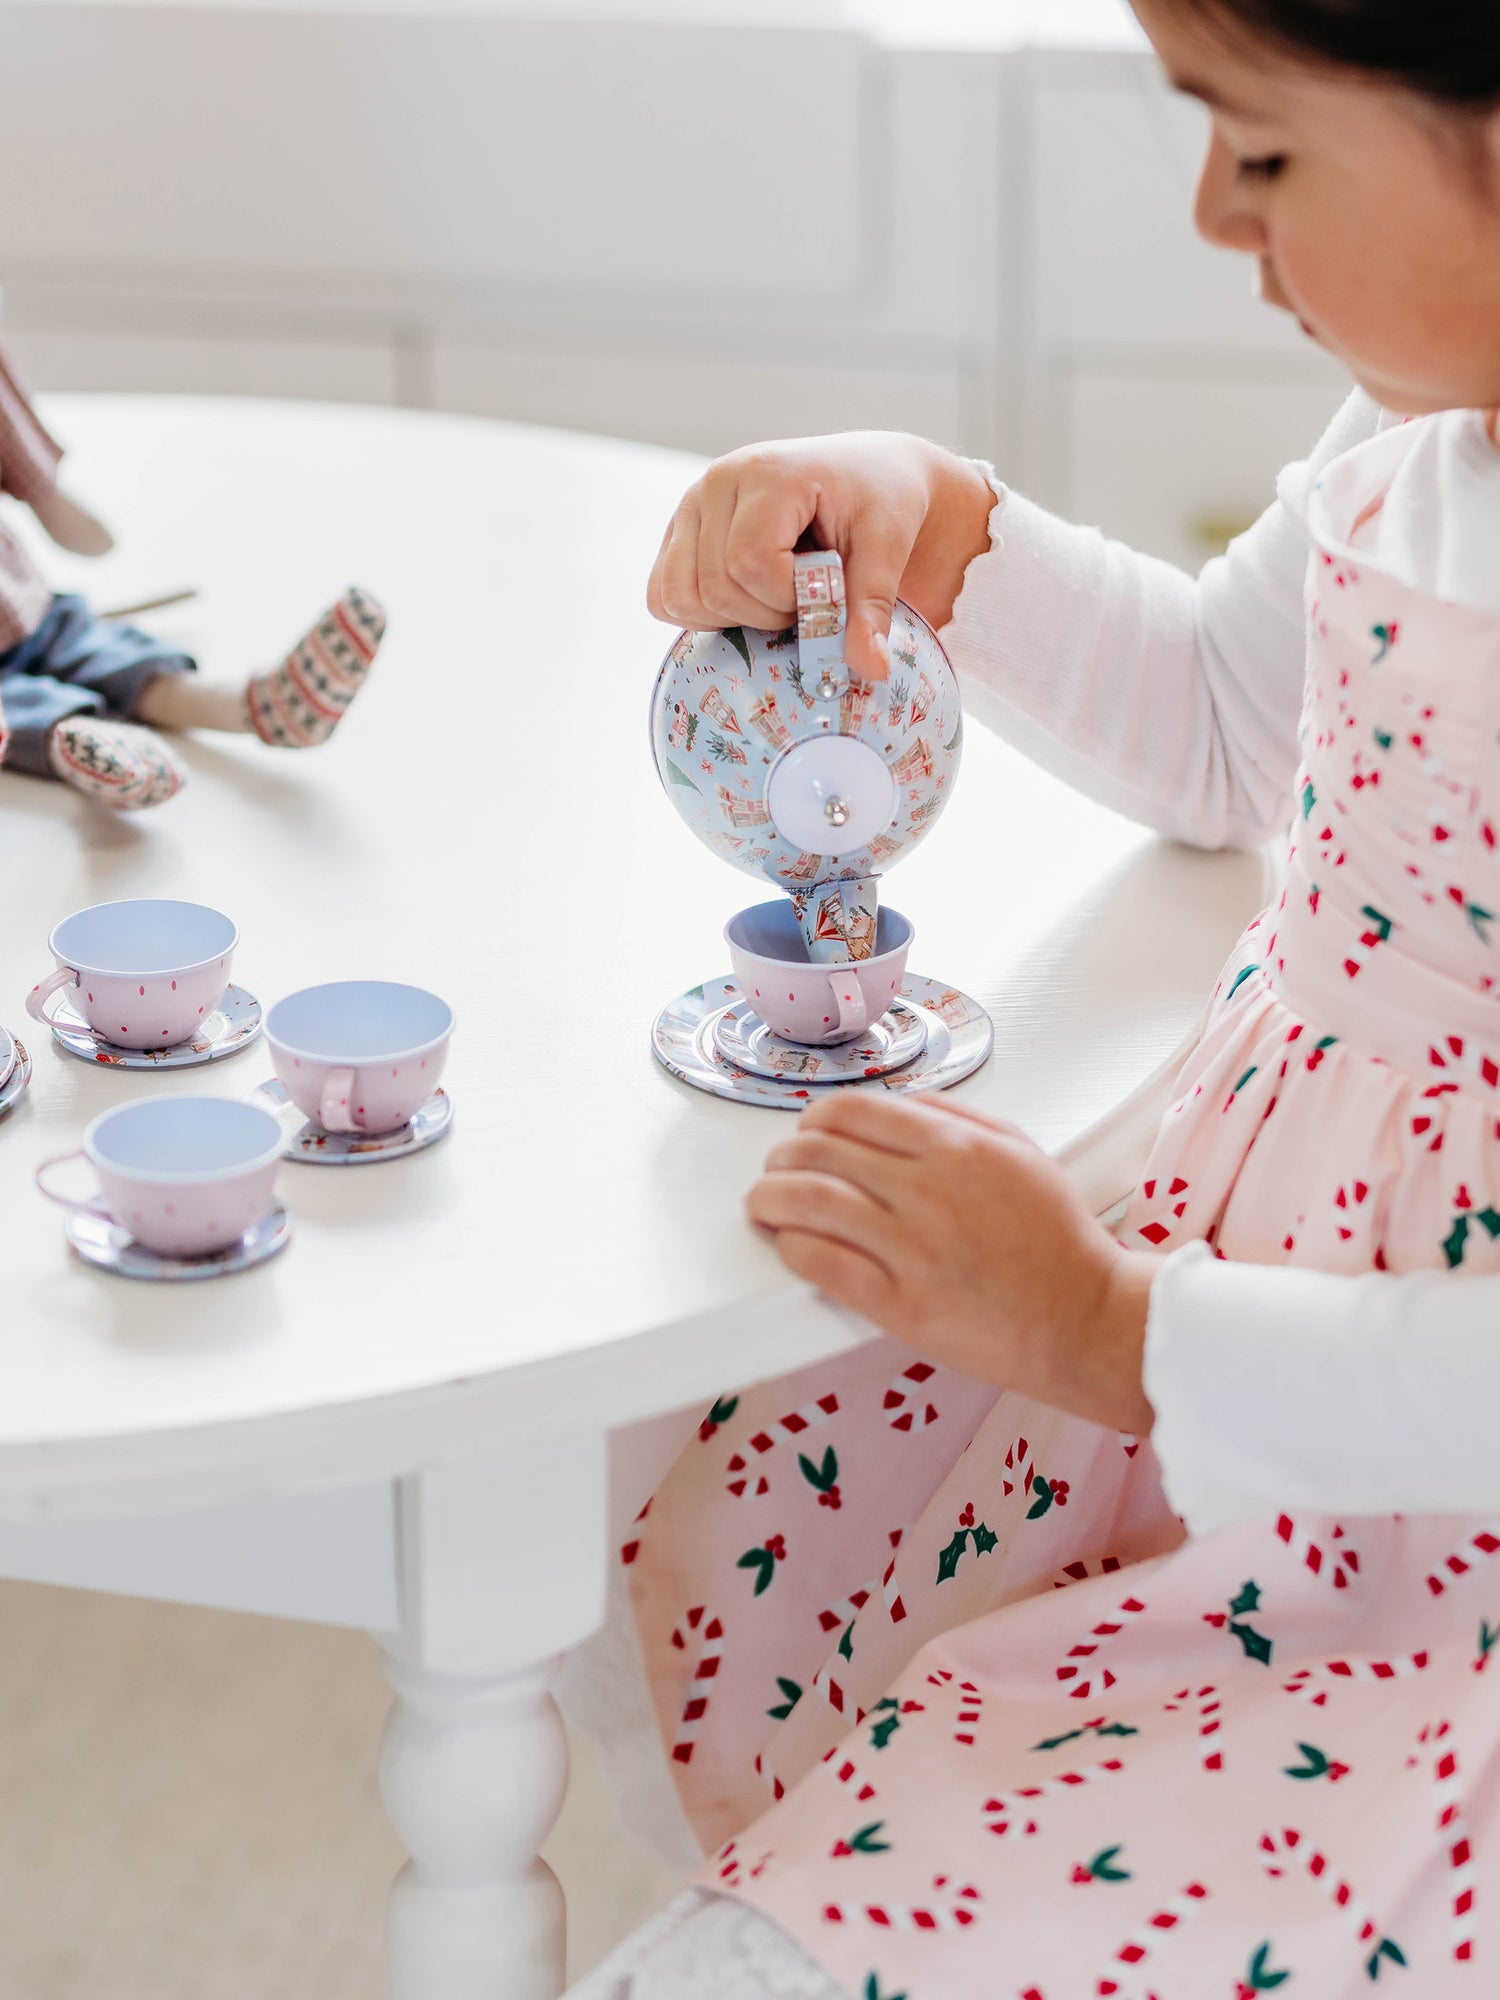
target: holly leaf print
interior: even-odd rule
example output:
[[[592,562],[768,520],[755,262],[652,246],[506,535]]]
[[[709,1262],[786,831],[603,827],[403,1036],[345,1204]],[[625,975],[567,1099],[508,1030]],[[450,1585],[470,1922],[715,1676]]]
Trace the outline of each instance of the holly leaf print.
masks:
[[[1090,1875],[1095,1879],[1103,1881],[1126,1881],[1132,1879],[1129,1872],[1115,1865],[1115,1859],[1122,1849],[1117,1844],[1100,1852],[1087,1864]]]
[[[1380,646],[1372,661],[1372,665],[1378,665],[1384,660],[1399,635],[1399,625],[1393,621],[1388,624],[1377,624],[1371,628],[1371,636],[1380,642]]]
[[[1043,1740],[1032,1746],[1034,1751],[1051,1751],[1083,1737],[1088,1731],[1084,1728],[1079,1728],[1053,1738]]]
[[[1480,1625],[1478,1644],[1478,1658],[1485,1661],[1500,1639],[1500,1624],[1493,1628],[1482,1617]]]
[[[757,1576],[754,1595],[758,1597],[768,1588],[774,1576],[777,1560],[777,1553],[773,1544],[748,1549],[737,1561],[736,1567],[755,1571]]]
[[[981,1522],[972,1530],[972,1534],[975,1554],[982,1556],[992,1551],[998,1544],[998,1537],[989,1529],[987,1524]]]
[[[1228,1632],[1239,1640],[1246,1656],[1269,1666],[1272,1656],[1272,1642],[1251,1627],[1231,1620],[1228,1626]]]
[[[878,1751],[884,1749],[901,1726],[900,1704],[894,1697],[885,1697],[876,1703],[871,1713],[880,1717],[872,1724],[871,1747]]]
[[[1038,1475],[1033,1477],[1030,1488],[1038,1496],[1029,1509],[1026,1516],[1028,1521],[1040,1518],[1049,1511],[1053,1503],[1052,1491],[1046,1479]]]
[[[884,1827],[884,1821],[872,1823],[858,1830],[847,1842],[849,1852],[855,1854],[875,1854],[890,1851],[891,1843],[883,1841],[878,1838]]]
[[[862,2000],[907,2000],[906,1994],[882,1994],[876,1974],[872,1972],[868,1977],[863,1990]]]
[[[1304,819],[1309,818],[1317,801],[1317,795],[1313,784],[1310,780],[1305,783],[1301,796],[1301,806]]]
[[[847,1661],[852,1660],[852,1635],[855,1621],[851,1620],[841,1636],[837,1649],[838,1654]]]
[[[830,1445],[824,1452],[821,1465],[816,1467],[806,1455],[798,1454],[798,1464],[806,1481],[820,1492],[829,1492],[838,1482],[838,1461],[834,1448]]]
[[[1240,970],[1225,996],[1226,1000],[1231,999],[1241,986],[1260,969],[1258,964],[1252,962]]]
[[[1130,1737],[1140,1732],[1137,1727],[1120,1723],[1097,1725],[1095,1732],[1098,1737]]]
[[[747,640],[743,629],[739,627],[732,627],[724,630],[723,635],[740,655],[747,669],[753,670],[753,665]]]
[[[1391,733],[1376,728],[1373,732],[1374,740],[1381,749],[1387,751],[1391,748],[1394,739]]]
[[[739,1396],[730,1396],[716,1400],[709,1413],[708,1421],[717,1426],[727,1423],[733,1415],[738,1406]]]
[[[1302,1766],[1284,1767],[1284,1774],[1291,1778],[1299,1780],[1313,1780],[1327,1775],[1331,1767],[1331,1760],[1318,1747],[1300,1742],[1297,1746],[1305,1761]]]
[[[938,1585],[956,1576],[959,1561],[967,1546],[969,1530],[959,1529],[954,1535],[950,1542],[940,1553],[937,1580]]]
[[[1229,1611],[1233,1616],[1260,1609],[1260,1593],[1258,1585],[1253,1581],[1247,1581],[1242,1587],[1239,1593],[1228,1605]]]
[[[1382,1961],[1387,1959],[1397,1965],[1404,1967],[1408,1964],[1404,1954],[1393,1939],[1384,1938],[1366,1964],[1365,1969],[1368,1978],[1373,1981],[1378,1979],[1382,1966]]]
[[[777,1674],[776,1679],[777,1685],[785,1699],[780,1705],[768,1709],[766,1713],[771,1719],[784,1720],[788,1717],[801,1699],[803,1690],[795,1681]]]
[[[1270,1941],[1266,1941],[1257,1950],[1249,1963],[1245,1984],[1251,1994],[1271,1991],[1282,1985],[1291,1975],[1289,1970],[1271,1970],[1268,1963],[1272,1948]]]

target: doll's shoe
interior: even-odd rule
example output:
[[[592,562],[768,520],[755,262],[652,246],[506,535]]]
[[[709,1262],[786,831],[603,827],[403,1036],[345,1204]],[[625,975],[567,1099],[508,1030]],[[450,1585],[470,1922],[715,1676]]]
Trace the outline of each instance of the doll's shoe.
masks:
[[[328,740],[363,684],[380,645],[386,625],[384,610],[371,595],[352,586],[298,643],[277,669],[252,679],[246,693],[251,724],[264,741],[276,747],[310,747]]]
[[[81,792],[119,810],[139,810],[165,802],[177,793],[186,780],[186,772],[160,737],[152,730],[84,715],[67,717],[53,728],[48,747],[55,775]]]

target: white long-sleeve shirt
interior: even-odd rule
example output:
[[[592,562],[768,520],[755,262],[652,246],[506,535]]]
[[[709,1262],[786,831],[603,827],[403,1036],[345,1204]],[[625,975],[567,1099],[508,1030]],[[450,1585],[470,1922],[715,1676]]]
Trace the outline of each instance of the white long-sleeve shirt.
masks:
[[[1307,496],[1325,464],[1382,428],[1382,412],[1359,392],[1345,404],[1309,459],[1285,469],[1268,513],[1197,579],[999,490],[988,552],[972,562],[945,638],[972,713],[1078,789],[1168,836],[1200,846],[1261,845],[1291,818],[1305,652],[1303,587],[1309,551]],[[1152,1292],[1144,1383],[1157,1417],[1153,1437],[1171,1502],[1195,1533],[1293,1506],[1328,1512],[1500,1512],[1500,1455],[1492,1447],[1492,1413],[1500,1409],[1500,1277],[1435,1274],[1352,1277],[1223,1263],[1197,1245],[1166,1259]],[[1424,499],[1420,488],[1392,496],[1379,531],[1390,568],[1426,570],[1431,524],[1409,511]],[[1467,473],[1484,478],[1470,427],[1455,443],[1470,454]],[[1484,496],[1500,511],[1500,455]],[[1453,579],[1413,573],[1408,580],[1429,589]]]

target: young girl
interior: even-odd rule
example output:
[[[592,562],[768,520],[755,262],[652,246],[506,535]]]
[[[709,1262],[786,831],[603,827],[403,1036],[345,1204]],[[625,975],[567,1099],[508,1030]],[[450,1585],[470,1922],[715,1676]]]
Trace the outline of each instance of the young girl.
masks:
[[[1231,959],[1117,1243],[1022,1138],[945,1102],[830,1096],[772,1153],[748,1206],[792,1270],[901,1337],[715,1406],[623,1551],[642,1648],[680,1797],[710,1861],[697,1888],[579,1989],[588,2000],[1072,2000],[1112,1994],[1187,2000],[1288,1991],[1337,2000],[1406,1976],[1423,1997],[1479,1991],[1500,1921],[1500,1716],[1488,1673],[1500,1618],[1500,1518],[1325,1511],[1336,1506],[1482,1504],[1482,1483],[1425,1466],[1369,1471],[1392,1422],[1353,1335],[1344,1424],[1288,1457],[1265,1434],[1298,1430],[1296,1352],[1276,1319],[1291,1298],[1307,1323],[1340,1284],[1411,1305],[1410,1328],[1489,1309],[1500,1258],[1500,447],[1500,4],[1495,0],[1136,0],[1171,78],[1214,113],[1197,214],[1204,235],[1256,259],[1262,293],[1350,366],[1362,388],[1256,529],[1196,584],[995,490],[973,468],[908,438],[830,439],[740,453],[712,469],[679,508],[651,585],[656,610],[693,626],[786,622],[792,547],[809,526],[847,560],[854,663],[881,674],[880,635],[897,587],[944,633],[973,708],[1097,796],[1200,845],[1263,840],[1292,819],[1284,886]],[[1203,1305],[1262,1327],[1268,1372],[1242,1368],[1212,1430],[1217,1469],[1194,1468],[1181,1403],[1156,1426],[1174,1485],[1210,1495],[1185,1531],[1163,1490],[1140,1373],[1150,1307],[1154,1389],[1216,1338]]]

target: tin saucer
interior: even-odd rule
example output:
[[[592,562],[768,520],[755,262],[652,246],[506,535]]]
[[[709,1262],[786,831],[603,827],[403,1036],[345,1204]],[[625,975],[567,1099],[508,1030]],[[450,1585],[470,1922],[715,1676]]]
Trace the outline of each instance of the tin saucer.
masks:
[[[28,1052],[18,1038],[11,1037],[12,1059],[3,1083],[0,1087],[0,1117],[9,1112],[25,1096],[32,1074],[32,1062]]]
[[[892,1092],[950,1087],[980,1068],[993,1047],[993,1023],[979,1002],[949,985],[917,975],[907,975],[898,998],[922,1023],[924,1042],[921,1051],[901,1067],[870,1077],[829,1076],[821,1065],[825,1057],[843,1052],[808,1046],[806,1063],[780,1076],[755,1074],[722,1054],[718,1035],[721,1017],[744,1005],[733,977],[720,977],[679,996],[662,1009],[652,1028],[653,1051],[666,1069],[693,1087],[735,1101],[790,1111],[800,1111],[825,1088],[881,1088]]]
[[[450,1129],[453,1119],[453,1103],[441,1087],[432,1093],[407,1125],[387,1134],[327,1134],[290,1101],[283,1082],[274,1076],[247,1093],[243,1101],[268,1109],[280,1120],[286,1139],[283,1156],[291,1160],[330,1166],[355,1166],[406,1157],[439,1141]]]
[[[713,1019],[713,1049],[731,1065],[777,1082],[789,1076],[821,1083],[860,1081],[887,1075],[916,1059],[928,1044],[928,1029],[925,1017],[903,1001],[898,1001],[856,1041],[836,1045],[810,1046],[789,1041],[775,1035],[744,1001],[716,1013]]]
[[[123,1277],[154,1282],[189,1282],[228,1276],[260,1265],[284,1250],[291,1237],[291,1219],[285,1207],[278,1203],[233,1245],[207,1256],[189,1258],[164,1255],[137,1242],[99,1207],[71,1213],[65,1225],[65,1234],[74,1252],[86,1263]]]
[[[189,1040],[162,1050],[133,1050],[110,1043],[100,1035],[65,1000],[49,1015],[53,1036],[63,1049],[85,1061],[130,1070],[174,1069],[211,1063],[241,1051],[260,1035],[262,1020],[260,1002],[246,990],[231,984],[217,1009],[205,1017],[198,1034]]]

